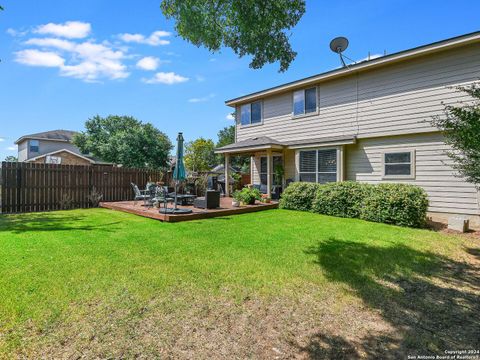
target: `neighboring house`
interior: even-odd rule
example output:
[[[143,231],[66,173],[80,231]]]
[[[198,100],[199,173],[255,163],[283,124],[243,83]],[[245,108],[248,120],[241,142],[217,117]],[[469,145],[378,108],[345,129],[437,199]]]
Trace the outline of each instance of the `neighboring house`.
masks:
[[[106,163],[82,153],[72,142],[72,138],[76,132],[67,130],[55,130],[27,135],[20,137],[15,143],[18,147],[18,162],[48,163],[53,164],[76,165],[106,164]]]
[[[216,149],[216,153],[224,153],[227,162],[231,154],[251,154],[251,183],[266,184],[269,190],[274,183],[274,168],[279,165],[284,166],[284,178],[279,185],[294,181],[328,182],[350,180],[372,183],[399,182],[420,185],[429,195],[429,212],[434,220],[444,221],[452,214],[462,214],[468,216],[477,228],[480,224],[479,194],[475,187],[457,175],[451,166],[452,162],[445,153],[448,148],[441,133],[429,123],[433,116],[443,116],[444,105],[470,100],[464,93],[456,91],[455,87],[472,83],[480,79],[480,31],[352,65],[226,101],[227,105],[236,109],[236,143]]]

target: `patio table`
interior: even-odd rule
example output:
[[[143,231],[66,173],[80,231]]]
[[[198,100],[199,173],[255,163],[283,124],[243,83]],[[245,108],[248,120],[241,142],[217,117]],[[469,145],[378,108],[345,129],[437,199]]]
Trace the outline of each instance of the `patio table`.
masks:
[[[177,205],[181,205],[184,206],[189,205],[193,205],[193,202],[196,197],[195,195],[187,194],[177,194]],[[169,197],[174,198],[175,198],[175,193],[171,193],[170,192]]]

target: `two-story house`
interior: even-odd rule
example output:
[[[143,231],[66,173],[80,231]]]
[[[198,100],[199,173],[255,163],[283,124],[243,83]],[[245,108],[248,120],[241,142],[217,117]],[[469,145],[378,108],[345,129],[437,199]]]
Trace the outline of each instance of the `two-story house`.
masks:
[[[468,183],[453,170],[452,161],[444,152],[450,148],[445,144],[442,133],[429,122],[435,116],[444,116],[444,104],[456,104],[470,98],[455,88],[480,80],[480,31],[351,65],[226,101],[227,105],[236,109],[236,143],[219,148],[215,152],[224,154],[227,164],[230,155],[247,154],[251,156],[251,176],[253,184],[265,184],[269,193],[274,185],[274,169],[280,164],[284,170],[283,186],[291,181],[329,182],[351,180],[371,183],[396,182],[415,184],[424,188],[429,196],[429,213],[434,220],[445,221],[453,214],[462,214],[470,218],[474,227],[480,227],[479,193],[473,184]]]
[[[106,164],[86,154],[82,154],[80,150],[72,143],[72,139],[76,132],[67,130],[54,130],[44,132],[21,136],[15,143],[18,147],[18,161],[23,162],[44,163],[70,165],[81,165]]]

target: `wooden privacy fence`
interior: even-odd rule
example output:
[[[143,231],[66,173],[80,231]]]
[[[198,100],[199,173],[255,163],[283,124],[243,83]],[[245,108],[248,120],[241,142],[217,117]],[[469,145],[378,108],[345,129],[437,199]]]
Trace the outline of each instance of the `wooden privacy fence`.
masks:
[[[17,213],[56,210],[63,209],[68,201],[68,208],[87,208],[91,206],[89,198],[93,190],[103,195],[102,201],[120,201],[133,199],[133,192],[130,182],[136,184],[143,189],[148,181],[161,181],[163,176],[161,171],[142,169],[137,169],[98,165],[89,166],[45,164],[10,162],[2,162],[0,174],[0,213]]]

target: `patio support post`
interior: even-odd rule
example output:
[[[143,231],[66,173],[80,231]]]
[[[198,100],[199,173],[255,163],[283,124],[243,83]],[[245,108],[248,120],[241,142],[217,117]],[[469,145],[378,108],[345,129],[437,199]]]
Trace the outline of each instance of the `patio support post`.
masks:
[[[272,183],[273,163],[272,151],[271,149],[267,149],[267,193],[268,197],[271,197]]]
[[[228,197],[230,196],[229,181],[229,160],[230,156],[227,152],[225,155],[225,196]]]

